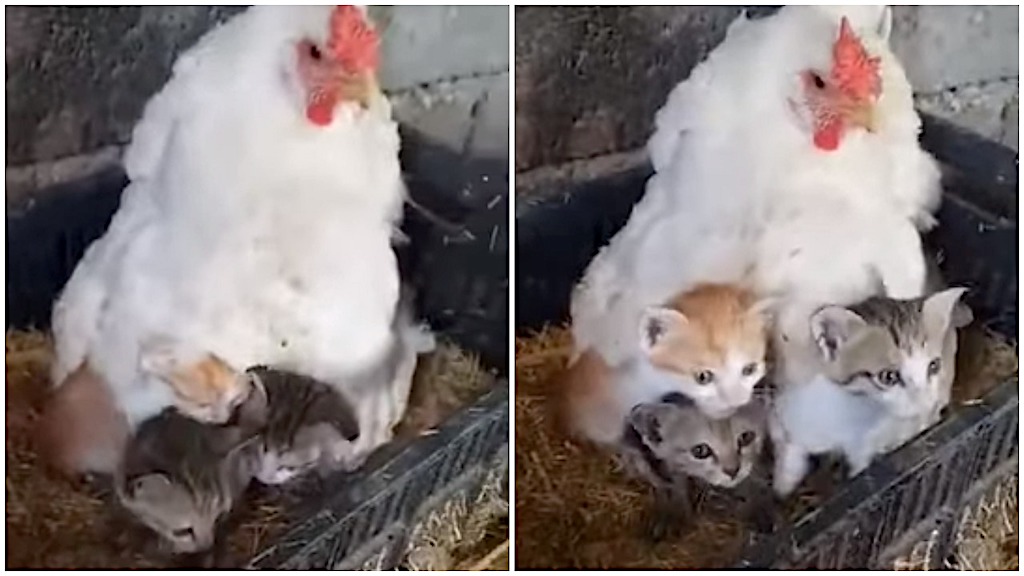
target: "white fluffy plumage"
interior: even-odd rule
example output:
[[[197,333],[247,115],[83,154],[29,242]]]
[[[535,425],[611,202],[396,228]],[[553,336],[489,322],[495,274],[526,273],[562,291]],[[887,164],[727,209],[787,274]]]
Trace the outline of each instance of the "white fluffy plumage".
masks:
[[[919,296],[925,271],[918,230],[930,227],[941,195],[937,163],[918,146],[920,120],[913,107],[911,87],[887,43],[892,20],[889,8],[880,6],[786,6],[771,16],[752,21],[741,15],[729,28],[725,40],[673,90],[657,116],[648,149],[654,172],[627,224],[593,260],[572,298],[572,320],[577,353],[592,346],[613,366],[635,355],[635,326],[641,310],[701,281],[747,282],[760,292],[783,297],[783,310],[798,318],[810,302],[848,303],[876,291],[879,279],[892,297]],[[881,93],[876,103],[876,130],[850,129],[835,151],[821,151],[813,145],[811,119],[803,108],[792,105],[801,99],[801,72],[809,69],[828,70],[842,15],[847,17],[869,54],[880,58]]]
[[[398,159],[399,137],[383,94],[367,110],[347,101],[338,106],[330,126],[314,126],[303,114],[305,102],[297,76],[294,45],[303,38],[322,43],[328,35],[332,6],[255,6],[210,32],[176,61],[171,80],[147,105],[123,160],[130,182],[108,231],[87,250],[55,307],[52,323],[56,342],[55,386],[85,361],[110,384],[119,405],[134,425],[171,404],[170,388],[140,371],[140,356],[147,341],[158,336],[181,344],[181,354],[214,353],[239,371],[260,363],[291,370],[337,385],[384,357],[394,338],[391,328],[399,293],[399,275],[390,240],[399,220],[405,192]]]

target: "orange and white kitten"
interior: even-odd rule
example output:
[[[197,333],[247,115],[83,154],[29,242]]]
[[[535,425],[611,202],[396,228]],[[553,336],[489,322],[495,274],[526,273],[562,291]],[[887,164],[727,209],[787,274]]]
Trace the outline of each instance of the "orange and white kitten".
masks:
[[[140,357],[141,373],[146,377],[156,378],[163,386],[156,387],[171,395],[170,404],[184,415],[204,423],[222,424],[229,420],[235,409],[248,398],[253,389],[252,378],[242,370],[237,369],[215,354],[161,336],[144,342]],[[144,401],[146,395],[139,395]]]
[[[56,388],[45,403],[36,430],[37,438],[45,458],[56,469],[70,476],[93,473],[111,473],[119,461],[127,441],[137,423],[131,422],[110,386],[87,363],[83,363]],[[161,344],[144,349],[143,366],[146,374],[160,380],[155,388],[158,394],[171,396],[169,404],[183,415],[204,423],[221,424],[229,420],[236,407],[250,395],[253,387],[250,376],[235,370],[216,355],[205,353],[182,357],[176,348]]]
[[[664,305],[647,309],[642,316],[637,333],[641,354],[613,369],[595,351],[588,349],[569,367],[564,377],[564,414],[575,433],[600,444],[616,444],[621,438],[625,420],[632,408],[641,403],[653,402],[670,393],[680,393],[692,400],[698,409],[709,417],[717,419],[727,418],[751,400],[755,385],[765,376],[770,299],[759,299],[750,291],[731,284],[700,284],[674,298]]]

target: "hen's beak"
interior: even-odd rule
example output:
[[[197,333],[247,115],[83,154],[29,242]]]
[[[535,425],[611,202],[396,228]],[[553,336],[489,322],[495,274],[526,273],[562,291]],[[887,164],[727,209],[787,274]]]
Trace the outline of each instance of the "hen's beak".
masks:
[[[345,76],[342,80],[340,91],[340,96],[342,101],[357,102],[363,109],[370,109],[376,101],[380,98],[381,94],[380,88],[375,73],[367,71]]]

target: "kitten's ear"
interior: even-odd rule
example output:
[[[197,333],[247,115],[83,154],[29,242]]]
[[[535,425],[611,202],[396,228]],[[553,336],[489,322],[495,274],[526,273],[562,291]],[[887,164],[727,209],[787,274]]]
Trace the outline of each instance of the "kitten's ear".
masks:
[[[655,403],[646,403],[635,406],[631,411],[628,417],[628,423],[638,434],[643,442],[656,445],[661,443],[663,439],[661,432],[661,415],[663,408],[661,404]]]
[[[255,475],[258,462],[261,437],[255,436],[248,439],[232,449],[227,454],[219,463],[219,473],[222,485],[227,487],[233,496],[242,493],[252,480]]]
[[[242,375],[225,361],[215,354],[200,350],[167,336],[160,335],[148,339],[141,344],[139,356],[139,366],[143,372],[153,375],[174,385],[194,385],[209,386],[219,390],[230,389]]]
[[[856,313],[844,307],[838,306],[826,306],[813,314],[810,319],[810,324],[812,336],[822,355],[829,361],[833,361],[837,358],[839,350],[860,330],[866,326],[866,322]]]
[[[256,369],[250,369],[243,374],[249,379],[251,390],[247,397],[237,409],[239,425],[247,431],[262,428],[267,422],[269,418],[269,399],[265,383]]]
[[[951,325],[954,329],[962,328],[973,321],[973,314],[968,306],[960,301],[968,289],[961,287],[953,287],[934,294],[928,297],[922,305],[922,317],[929,335],[937,336],[946,332]]]
[[[965,302],[959,301],[953,307],[951,317],[951,321],[954,328],[959,329],[966,327],[974,321],[973,311]]]
[[[172,374],[178,370],[183,363],[179,347],[175,341],[168,336],[158,335],[143,341],[140,347],[139,366],[143,372],[154,375],[162,379],[169,379]]]
[[[750,315],[762,318],[765,322],[773,322],[775,313],[783,298],[779,295],[765,295],[751,305],[747,312]]]
[[[659,307],[649,307],[643,312],[640,323],[639,335],[641,350],[648,355],[652,354],[663,341],[667,335],[682,329],[688,324],[688,319],[680,312],[671,308]]]

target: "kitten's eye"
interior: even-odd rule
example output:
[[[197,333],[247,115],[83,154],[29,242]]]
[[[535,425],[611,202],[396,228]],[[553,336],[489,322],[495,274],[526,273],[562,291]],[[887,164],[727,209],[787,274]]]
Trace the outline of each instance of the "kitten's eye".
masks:
[[[940,371],[941,367],[941,360],[938,358],[934,358],[929,364],[927,368],[927,372],[929,376],[934,376]]]
[[[826,85],[824,80],[818,73],[811,72],[810,75],[811,80],[815,88],[819,90],[823,90]]]
[[[756,371],[758,367],[757,363],[749,363],[742,368],[742,376],[749,376],[753,375]]]
[[[187,538],[190,539],[194,539],[194,530],[190,527],[186,527],[188,528],[183,528],[172,531],[172,536],[177,539],[183,539]]]
[[[901,383],[901,377],[899,372],[893,369],[886,369],[879,372],[877,376],[878,381],[887,386],[894,386]]]
[[[756,438],[756,433],[752,431],[745,431],[741,433],[737,440],[737,444],[739,448],[743,448],[748,446],[752,444]]]
[[[698,384],[705,385],[712,383],[714,380],[714,373],[708,370],[702,370],[695,375],[695,378]]]
[[[691,453],[693,457],[699,460],[703,460],[708,458],[712,456],[713,452],[709,445],[705,444],[700,444],[691,448]]]
[[[309,54],[311,58],[317,61],[321,60],[322,54],[320,50],[316,44],[309,44]]]

